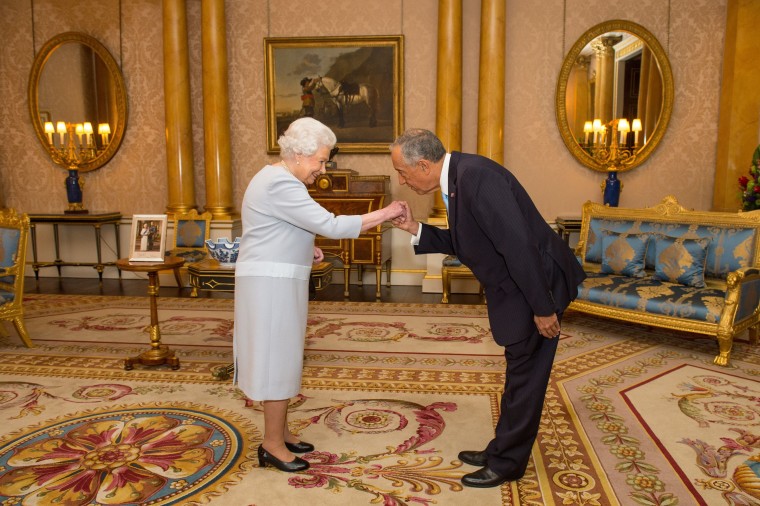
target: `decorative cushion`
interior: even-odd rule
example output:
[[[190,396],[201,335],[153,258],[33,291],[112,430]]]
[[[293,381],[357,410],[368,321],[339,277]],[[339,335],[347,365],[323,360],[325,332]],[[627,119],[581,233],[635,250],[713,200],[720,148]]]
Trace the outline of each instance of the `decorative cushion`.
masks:
[[[750,265],[753,251],[757,238],[757,228],[753,226],[740,227],[708,224],[675,223],[635,220],[619,220],[592,218],[590,222],[585,253],[585,263],[602,264],[602,239],[605,229],[620,233],[637,234],[645,233],[693,239],[706,237],[712,241],[708,247],[705,271],[705,276],[726,279],[730,272]],[[646,269],[654,269],[655,243],[653,239],[649,244],[646,256]]]
[[[704,277],[707,254],[707,249],[711,241],[710,238],[691,239],[677,238],[657,234],[654,238],[655,244],[655,278],[661,280],[697,288],[705,287]]]
[[[619,233],[607,230],[602,233],[602,257],[601,272],[607,274],[617,274],[632,277],[640,278],[645,276],[645,258],[650,234],[635,234]]]
[[[725,291],[711,288],[697,288],[661,281],[651,276],[640,279],[596,273],[588,273],[588,277],[579,286],[578,300],[600,305],[601,309],[609,307],[630,310],[656,315],[660,315],[712,323],[719,323],[725,299]]]
[[[462,265],[461,261],[454,255],[448,255],[443,259],[442,264],[443,266],[448,267],[461,267]]]

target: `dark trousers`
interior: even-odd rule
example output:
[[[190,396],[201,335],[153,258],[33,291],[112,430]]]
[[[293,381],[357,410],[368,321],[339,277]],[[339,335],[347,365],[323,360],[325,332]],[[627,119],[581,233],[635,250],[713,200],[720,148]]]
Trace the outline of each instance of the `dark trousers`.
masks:
[[[495,431],[495,438],[487,445],[488,467],[502,476],[509,476],[515,479],[522,477],[526,469],[533,444],[537,436],[546,391],[559,338],[546,339],[535,330],[531,336],[524,340],[504,347],[507,366],[505,384],[500,405],[500,415]]]

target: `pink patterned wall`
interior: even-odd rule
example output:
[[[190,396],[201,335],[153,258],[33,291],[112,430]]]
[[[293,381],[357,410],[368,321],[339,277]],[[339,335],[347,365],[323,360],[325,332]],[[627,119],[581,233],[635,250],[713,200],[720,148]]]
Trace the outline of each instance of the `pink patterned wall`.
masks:
[[[629,208],[656,203],[666,193],[674,193],[687,208],[710,209],[716,154],[719,95],[727,0],[542,0],[507,0],[505,161],[533,196],[548,221],[560,214],[578,214],[585,200],[599,200],[602,176],[578,164],[566,150],[555,125],[554,96],[557,76],[566,51],[588,27],[608,19],[628,19],[643,25],[656,35],[670,56],[677,91],[671,124],[660,147],[645,165],[621,176],[624,186],[620,204]],[[167,201],[162,68],[162,12],[160,0],[3,0],[0,4],[0,31],[5,41],[0,47],[0,126],[4,135],[0,144],[0,204],[31,212],[57,212],[65,209],[64,171],[47,160],[33,133],[27,105],[27,80],[35,53],[51,36],[64,31],[81,31],[97,37],[122,65],[129,97],[129,120],[122,148],[107,166],[86,175],[85,204],[91,210],[118,210],[124,214],[164,212]],[[266,153],[263,37],[403,34],[405,38],[405,126],[435,128],[437,0],[320,0],[227,0],[229,84],[235,207],[239,208],[247,181],[265,164],[278,159]],[[204,206],[203,143],[200,35],[200,0],[187,0],[197,205]],[[477,77],[479,33],[479,1],[464,0],[464,150],[473,150],[476,143]],[[367,174],[393,174],[388,154],[352,155],[339,155],[339,164]],[[432,198],[421,197],[398,185],[393,176],[393,197],[410,200],[418,217],[428,214]]]

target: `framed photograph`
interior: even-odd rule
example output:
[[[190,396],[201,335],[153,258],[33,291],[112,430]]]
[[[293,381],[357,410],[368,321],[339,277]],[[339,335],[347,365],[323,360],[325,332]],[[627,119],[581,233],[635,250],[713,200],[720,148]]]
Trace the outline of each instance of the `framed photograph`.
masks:
[[[164,261],[166,242],[167,220],[167,215],[133,215],[131,231],[130,252],[129,261],[139,261],[160,262]]]
[[[267,153],[279,153],[277,139],[293,120],[305,116],[311,116],[330,127],[336,133],[340,153],[387,153],[389,144],[403,131],[403,35],[390,36],[286,38],[265,38]]]

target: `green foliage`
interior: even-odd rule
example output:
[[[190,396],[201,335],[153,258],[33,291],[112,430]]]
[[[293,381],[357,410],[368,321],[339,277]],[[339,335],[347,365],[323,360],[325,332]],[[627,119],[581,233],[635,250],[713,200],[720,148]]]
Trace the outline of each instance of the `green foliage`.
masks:
[[[760,209],[760,144],[754,152],[750,166],[749,175],[739,177],[738,181],[741,194],[742,206],[742,210],[748,211]]]

